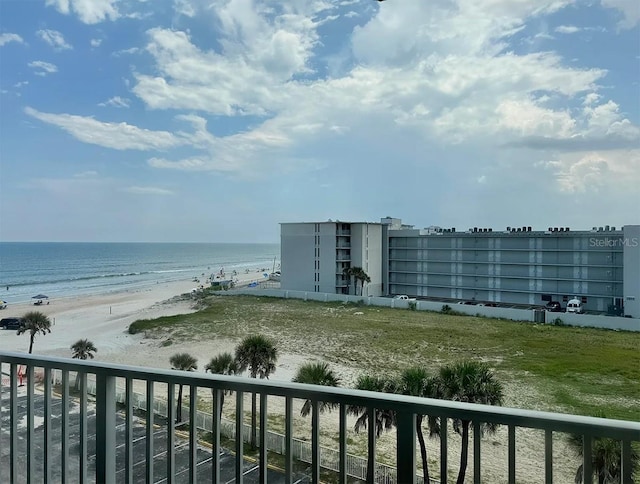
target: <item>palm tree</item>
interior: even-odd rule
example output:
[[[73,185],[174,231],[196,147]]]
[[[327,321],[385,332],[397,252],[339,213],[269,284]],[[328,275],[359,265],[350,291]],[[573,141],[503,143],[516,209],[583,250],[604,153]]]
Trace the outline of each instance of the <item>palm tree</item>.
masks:
[[[327,363],[307,363],[300,366],[293,380],[294,382],[334,387],[339,386],[340,380],[330,368]],[[320,402],[319,409],[321,413],[335,408],[337,404],[334,403]],[[311,400],[306,400],[301,410],[301,416],[305,417],[308,416],[311,410]]]
[[[235,349],[235,359],[238,366],[238,372],[241,373],[248,369],[251,378],[268,378],[271,373],[275,372],[276,368],[277,354],[277,349],[274,342],[262,335],[251,335],[244,338]],[[251,445],[252,449],[256,449],[257,433],[257,410],[256,393],[252,392],[252,410],[251,423],[252,427],[251,440]]]
[[[228,352],[225,352],[211,359],[209,363],[205,367],[205,372],[209,372],[213,374],[228,375],[235,375],[238,368],[237,364],[232,354]],[[222,409],[224,402],[224,395],[233,393],[229,390],[227,390],[222,393],[219,411],[222,417]]]
[[[406,369],[401,375],[398,386],[402,394],[430,398],[441,398],[441,388],[439,380],[435,377],[430,377],[425,369],[416,367]],[[423,415],[416,415],[416,423],[417,435],[420,447],[423,470],[423,480],[426,484],[430,482],[429,477],[427,451],[424,436],[422,430]],[[429,430],[429,437],[433,437],[440,434],[439,417],[427,416],[427,426]]]
[[[597,478],[599,484],[616,484],[622,482],[621,465],[621,454],[622,456],[621,442],[610,438],[595,438],[592,442],[592,471]],[[569,444],[574,447],[581,460],[583,455],[583,435],[569,435]],[[633,446],[631,452],[631,467],[632,475],[640,460],[640,456]],[[581,484],[584,480],[583,464],[580,464],[576,471],[575,484]],[[606,418],[605,414],[601,413],[596,416]]]
[[[354,388],[361,390],[390,393],[397,393],[397,384],[393,380],[376,376],[364,375],[359,377]],[[374,422],[376,439],[384,432],[392,429],[396,422],[395,412],[387,409],[376,409],[374,411]],[[367,428],[368,420],[368,408],[356,405],[351,405],[346,408],[348,413],[357,417],[354,427],[356,433]],[[372,455],[368,455],[367,474],[369,473]],[[367,482],[369,482],[371,476],[367,475]]]
[[[85,360],[94,358],[94,353],[98,351],[93,342],[92,342],[87,339],[80,339],[73,344],[70,348],[72,350],[73,354],[72,358]]]
[[[343,274],[347,279],[347,294],[350,294],[351,281],[354,274],[353,272],[353,268],[349,267],[347,267],[343,269]]]
[[[38,333],[45,335],[51,332],[51,320],[44,314],[37,311],[33,311],[26,313],[23,317],[23,324],[17,331],[17,336],[29,332],[30,334],[30,344],[28,353],[31,354],[35,337]]]
[[[501,384],[486,364],[472,361],[466,361],[440,368],[440,379],[443,398],[454,401],[492,405],[502,405],[503,389]],[[463,484],[465,477],[468,459],[469,433],[470,420],[453,419],[453,430],[462,435],[461,458],[457,484]],[[484,423],[481,426],[481,432],[495,432],[497,425]]]
[[[170,363],[172,366],[172,370],[193,371],[197,369],[197,359],[188,353],[177,353],[170,357]],[[179,389],[176,416],[176,423],[182,422],[182,406],[183,384],[179,384]]]
[[[360,267],[352,267],[352,274],[356,281],[356,294],[357,296],[358,282],[360,283],[360,295],[363,295],[364,283],[370,283],[371,279],[369,275]]]

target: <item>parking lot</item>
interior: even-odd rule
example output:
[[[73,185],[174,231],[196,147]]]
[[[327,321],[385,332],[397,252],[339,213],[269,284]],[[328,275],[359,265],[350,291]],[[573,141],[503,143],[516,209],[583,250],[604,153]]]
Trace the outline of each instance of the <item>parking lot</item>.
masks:
[[[36,393],[34,401],[34,459],[35,474],[32,478],[32,482],[43,482],[44,474],[44,396]],[[60,397],[54,396],[52,400],[51,423],[52,436],[50,453],[52,461],[51,470],[52,482],[62,482],[61,463],[61,443],[62,403]],[[0,482],[10,482],[10,459],[9,454],[10,430],[9,397],[7,389],[3,387],[0,417]],[[77,401],[70,399],[68,411],[69,419],[69,476],[66,482],[79,482],[79,406]],[[14,483],[27,483],[27,436],[26,395],[19,395],[18,400],[18,445],[17,450],[18,476]],[[146,482],[146,422],[138,417],[134,417],[133,430],[134,482]],[[162,422],[154,427],[153,442],[154,482],[160,483],[166,482],[167,437],[167,427]],[[177,434],[175,440],[175,465],[177,482],[189,482],[189,441]],[[125,415],[118,411],[117,418],[116,452],[117,482],[125,483]],[[95,482],[95,411],[91,403],[88,410],[87,473],[90,482]],[[198,444],[197,455],[197,483],[212,483],[212,453],[209,447]],[[221,482],[230,483],[235,482],[235,455],[225,450],[221,455]],[[257,464],[245,458],[244,465],[244,481],[250,483],[258,482],[259,478]],[[278,483],[285,481],[283,473],[279,470],[270,468],[268,472],[268,482]],[[308,476],[300,475],[293,482],[304,483],[312,482]],[[24,387],[19,389],[23,393]]]

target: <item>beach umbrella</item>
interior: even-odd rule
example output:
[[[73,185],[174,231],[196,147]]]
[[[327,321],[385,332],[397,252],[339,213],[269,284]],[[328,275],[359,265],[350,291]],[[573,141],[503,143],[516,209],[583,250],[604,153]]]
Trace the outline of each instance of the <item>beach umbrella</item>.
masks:
[[[48,296],[43,294],[38,294],[40,295],[33,296],[32,299],[40,299],[38,300],[44,299],[48,299]]]

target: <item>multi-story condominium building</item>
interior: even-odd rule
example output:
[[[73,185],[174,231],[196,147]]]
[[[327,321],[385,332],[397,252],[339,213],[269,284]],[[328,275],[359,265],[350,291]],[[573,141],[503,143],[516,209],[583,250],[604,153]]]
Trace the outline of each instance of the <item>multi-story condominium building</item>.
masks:
[[[418,229],[402,224],[399,219],[383,218],[381,224],[328,222],[316,224],[282,224],[282,287],[286,289],[347,293],[348,289],[341,274],[346,263],[372,270],[372,283],[364,295],[389,295],[402,294],[425,299],[518,305],[544,305],[551,301],[559,301],[564,307],[570,299],[578,298],[586,310],[640,317],[640,225],[628,225],[619,229],[607,226],[585,231],[573,231],[566,227],[535,231],[528,227],[509,227],[503,231],[477,227],[464,231],[434,227]],[[340,239],[340,233],[350,232],[350,239]],[[349,243],[349,250],[339,246]]]
[[[330,221],[315,223],[281,223],[281,287],[306,291],[353,294],[382,295],[382,224],[361,222],[355,223],[339,221]],[[345,269],[359,267],[367,273],[371,281],[363,287],[355,280],[345,275]]]

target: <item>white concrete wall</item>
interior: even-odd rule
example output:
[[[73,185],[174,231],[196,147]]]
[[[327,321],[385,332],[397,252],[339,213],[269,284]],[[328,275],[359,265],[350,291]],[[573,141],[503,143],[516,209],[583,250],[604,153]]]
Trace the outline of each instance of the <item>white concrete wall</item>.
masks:
[[[640,332],[640,319],[633,318],[604,316],[585,314],[563,313],[547,313],[547,322],[552,323],[556,318],[560,318],[564,324],[574,326],[600,328],[606,329],[623,330]]]
[[[366,297],[328,293],[317,293],[310,291],[295,291],[279,289],[245,288],[241,288],[219,293],[223,295],[248,295],[321,301],[322,302],[350,302],[355,303],[362,302],[367,305],[403,309],[409,309],[409,301],[382,297]],[[545,312],[547,324],[552,324],[558,317],[565,324],[575,326],[632,331],[640,331],[640,319],[581,314]],[[530,310],[467,305],[449,304],[453,311],[473,316],[478,315],[486,317],[507,319],[517,321],[527,321],[531,322],[535,321],[534,310]],[[439,312],[446,303],[430,301],[416,301],[416,309]]]

